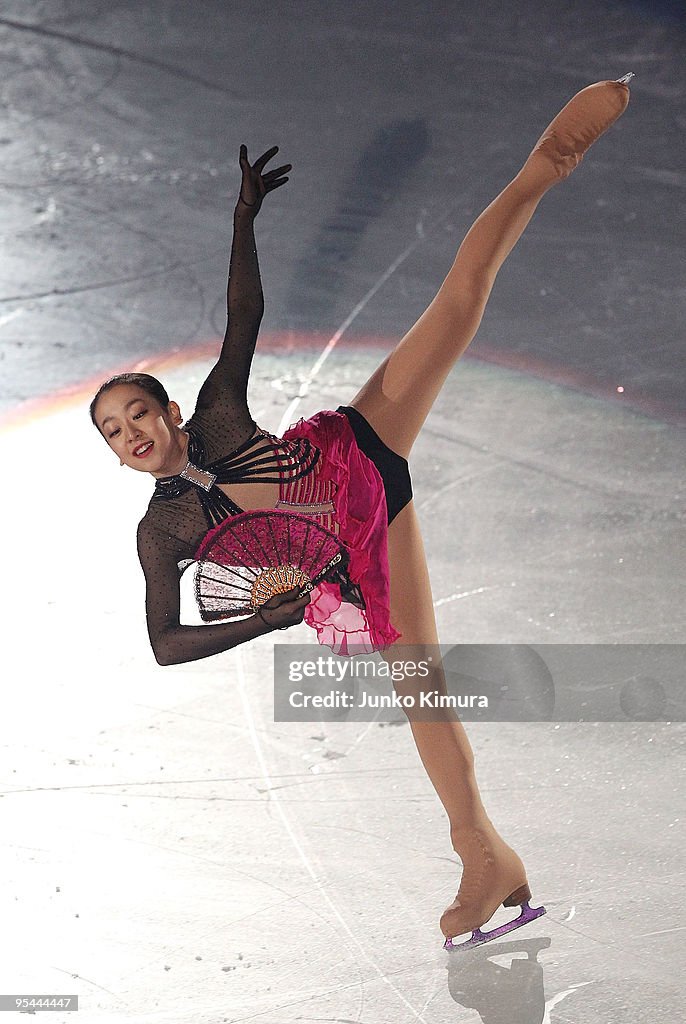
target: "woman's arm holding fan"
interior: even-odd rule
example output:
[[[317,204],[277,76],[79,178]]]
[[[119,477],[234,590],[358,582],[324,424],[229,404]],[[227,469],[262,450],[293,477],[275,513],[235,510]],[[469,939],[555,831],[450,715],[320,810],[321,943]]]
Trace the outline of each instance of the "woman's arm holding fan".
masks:
[[[149,638],[157,663],[163,666],[185,663],[216,655],[278,628],[283,628],[302,622],[310,595],[297,599],[297,587],[285,594],[276,595],[262,606],[259,613],[241,619],[209,626],[203,625],[180,625],[180,597],[178,568],[175,558],[161,548],[154,529],[143,519],[138,528],[138,551],[146,582],[146,612]]]

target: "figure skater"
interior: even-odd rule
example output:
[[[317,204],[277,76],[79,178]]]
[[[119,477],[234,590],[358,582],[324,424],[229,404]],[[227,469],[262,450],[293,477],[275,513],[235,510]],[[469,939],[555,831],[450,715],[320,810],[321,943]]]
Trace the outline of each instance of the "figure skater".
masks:
[[[499,268],[517,242],[545,193],[571,173],[591,144],[620,116],[629,101],[628,76],[594,84],[577,93],[549,125],[516,176],[471,226],[438,293],[426,311],[348,404],[301,420],[279,439],[257,426],[248,409],[246,387],[264,305],[252,224],[266,194],[286,183],[290,165],[264,170],[277,146],[250,165],[245,146],[240,148],[241,188],[236,207],[227,294],[228,324],[220,356],[200,390],[193,416],[186,422],[160,382],[146,374],[122,374],[104,382],[90,405],[90,417],[122,464],[156,477],[155,492],[138,528],[138,551],[146,582],[146,613],[151,646],[161,666],[213,656],[275,629],[305,621],[317,631],[318,640],[341,654],[377,650],[390,661],[399,640],[419,653],[439,644],[430,584],[407,463],[414,441],[449,372],[476,333]],[[255,509],[315,521],[336,537],[348,555],[345,567],[304,595],[297,586],[270,598],[252,614],[210,627],[179,624],[179,571],[200,557],[217,531]],[[544,909],[526,913],[531,895],[523,862],[498,833],[484,810],[475,776],[473,752],[463,726],[452,712],[435,721],[409,720],[418,752],[449,819],[451,843],[464,865],[458,895],[440,919],[450,949],[452,937],[472,931],[471,945],[487,940],[530,920]],[[488,934],[479,930],[500,905],[523,907],[520,917]],[[447,694],[443,669],[435,665],[430,689]]]

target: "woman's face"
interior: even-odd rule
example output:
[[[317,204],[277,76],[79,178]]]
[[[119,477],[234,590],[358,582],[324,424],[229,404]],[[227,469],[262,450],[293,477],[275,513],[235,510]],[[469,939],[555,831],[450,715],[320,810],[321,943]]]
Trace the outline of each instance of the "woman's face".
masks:
[[[165,410],[154,397],[136,384],[118,384],[103,393],[95,407],[96,422],[105,439],[122,463],[136,470],[152,473],[156,477],[172,475],[181,471],[185,464],[184,454],[187,435],[178,429],[181,419],[179,407],[174,401]]]

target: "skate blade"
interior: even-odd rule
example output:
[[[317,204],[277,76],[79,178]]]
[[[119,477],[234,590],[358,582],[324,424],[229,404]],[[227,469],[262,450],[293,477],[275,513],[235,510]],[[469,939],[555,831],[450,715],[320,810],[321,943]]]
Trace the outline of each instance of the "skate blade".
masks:
[[[520,915],[511,921],[488,932],[483,932],[479,929],[474,930],[470,939],[460,944],[453,944],[452,939],[446,939],[443,949],[450,951],[467,950],[478,946],[507,934],[538,918],[546,913],[545,907],[531,908],[527,902],[522,907]]]

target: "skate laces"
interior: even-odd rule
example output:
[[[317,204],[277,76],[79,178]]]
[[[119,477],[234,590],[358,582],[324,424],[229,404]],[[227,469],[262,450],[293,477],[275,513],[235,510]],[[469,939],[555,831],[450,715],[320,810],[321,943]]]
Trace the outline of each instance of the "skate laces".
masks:
[[[463,864],[463,872],[456,900],[459,901],[461,907],[467,904],[473,904],[482,901],[486,892],[485,878],[489,869],[495,866],[496,858],[493,852],[492,844],[486,841],[484,834],[481,830],[475,830],[472,837],[478,848],[476,857],[463,858],[460,853]],[[478,864],[473,864],[476,859]]]

